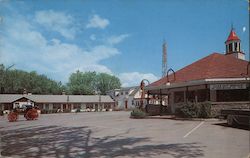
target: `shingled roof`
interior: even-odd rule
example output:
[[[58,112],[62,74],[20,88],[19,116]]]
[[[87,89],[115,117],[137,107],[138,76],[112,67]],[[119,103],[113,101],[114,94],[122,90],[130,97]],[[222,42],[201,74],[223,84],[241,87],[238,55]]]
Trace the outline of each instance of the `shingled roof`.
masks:
[[[0,94],[0,103],[10,103],[15,101],[23,97],[31,100],[37,103],[97,103],[100,101],[104,103],[107,103],[114,102],[114,101],[110,96],[106,95],[100,95],[102,96],[96,95],[32,95],[12,94]]]
[[[247,74],[247,68],[248,62],[244,60],[238,59],[232,56],[216,53],[214,53],[197,61],[175,72],[175,79],[174,81],[174,76],[173,74],[169,75],[169,82],[172,83],[179,83],[198,80],[206,79],[223,78],[242,78],[243,74]],[[156,86],[165,85],[168,81],[167,76],[149,85],[150,86]]]

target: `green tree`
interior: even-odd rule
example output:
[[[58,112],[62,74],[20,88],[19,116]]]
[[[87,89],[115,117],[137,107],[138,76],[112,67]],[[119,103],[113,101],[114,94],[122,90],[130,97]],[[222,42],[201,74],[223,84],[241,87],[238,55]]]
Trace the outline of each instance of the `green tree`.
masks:
[[[116,77],[105,73],[99,73],[97,76],[97,88],[103,95],[106,94],[107,91],[113,89],[120,88],[121,86],[121,84],[119,78]]]
[[[82,94],[89,95],[97,93],[95,92],[99,92],[102,94],[106,94],[106,91],[117,88],[120,88],[121,84],[119,79],[117,77],[104,73],[88,72],[84,72],[76,71],[74,74],[73,72],[69,78],[69,81],[67,85],[69,93],[72,94]]]
[[[69,76],[69,81],[67,85],[68,87],[69,93],[74,94],[82,95],[83,94],[89,94],[87,95],[93,94],[95,93],[95,89],[96,85],[95,84],[96,76],[96,72],[88,72],[82,73],[84,72],[77,71],[76,73],[72,73],[70,77]]]
[[[62,86],[61,82],[57,82],[53,80],[48,78],[44,75],[40,75],[35,72],[36,71],[29,72],[18,70],[7,69],[3,66],[5,65],[0,65],[0,79],[1,93],[23,93],[24,88],[25,89],[29,92],[36,94],[61,94],[62,91],[64,87]]]

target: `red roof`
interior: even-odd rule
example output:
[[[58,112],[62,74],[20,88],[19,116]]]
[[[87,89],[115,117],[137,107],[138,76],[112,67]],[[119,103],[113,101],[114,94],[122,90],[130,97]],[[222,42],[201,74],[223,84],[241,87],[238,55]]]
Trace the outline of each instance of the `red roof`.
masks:
[[[237,36],[235,31],[232,29],[229,35],[227,40],[225,41],[227,42],[233,40],[240,40],[238,36]]]
[[[168,78],[171,83],[177,83],[190,81],[206,79],[221,78],[243,78],[242,74],[246,74],[247,69],[248,61],[242,60],[229,55],[227,55],[216,53],[214,53],[197,61],[175,72],[176,79],[174,81],[174,75],[170,74]],[[149,85],[152,86],[156,86],[163,85],[167,83],[167,76]]]

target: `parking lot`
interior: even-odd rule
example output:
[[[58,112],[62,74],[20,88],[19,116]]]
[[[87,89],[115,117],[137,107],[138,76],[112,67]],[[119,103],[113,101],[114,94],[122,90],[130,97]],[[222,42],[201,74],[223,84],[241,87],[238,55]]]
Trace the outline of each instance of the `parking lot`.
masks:
[[[18,122],[8,122],[6,116],[0,116],[1,148],[1,157],[36,157],[40,158],[55,157],[59,158],[63,157],[68,158],[82,157],[86,158],[99,157],[128,157],[187,158],[198,158],[202,157],[213,158],[248,158],[249,154],[249,130],[233,128],[225,126],[225,121],[215,120],[216,119],[201,121],[189,121],[165,119],[129,119],[129,112],[87,112],[83,113],[45,114],[34,121],[26,121],[21,115]]]

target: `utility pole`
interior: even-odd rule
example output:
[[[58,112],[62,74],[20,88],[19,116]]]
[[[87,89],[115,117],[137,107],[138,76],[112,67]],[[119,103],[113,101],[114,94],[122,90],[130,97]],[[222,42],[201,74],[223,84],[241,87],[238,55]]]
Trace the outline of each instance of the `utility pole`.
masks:
[[[165,39],[163,43],[162,58],[162,77],[165,77],[166,76],[167,68],[167,53],[166,46],[167,48],[166,43]]]

